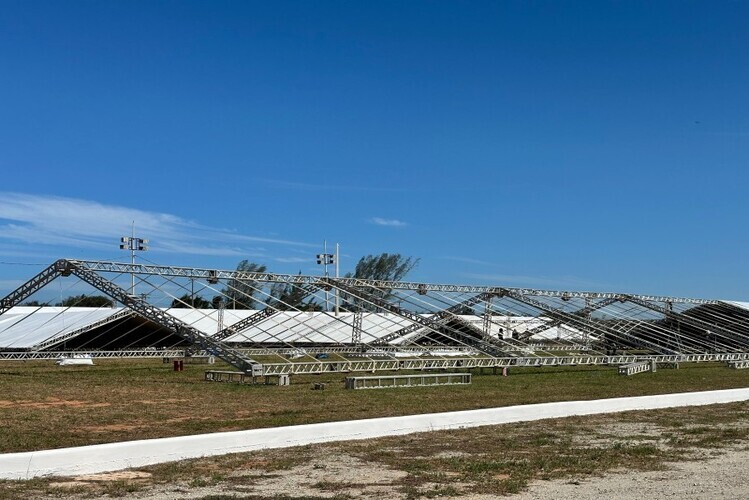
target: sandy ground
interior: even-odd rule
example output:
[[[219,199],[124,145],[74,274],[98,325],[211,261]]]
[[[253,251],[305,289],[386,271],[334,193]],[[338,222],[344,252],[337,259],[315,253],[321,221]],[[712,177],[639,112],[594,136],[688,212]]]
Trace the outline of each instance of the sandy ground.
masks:
[[[558,500],[572,499],[579,500],[631,498],[643,500],[670,498],[711,499],[730,499],[749,498],[749,451],[726,451],[721,454],[705,460],[667,464],[670,470],[653,472],[635,472],[627,471],[609,474],[599,478],[572,480],[533,482],[528,492],[510,497],[514,500],[524,500],[528,499],[541,500],[553,499]]]
[[[728,450],[714,453],[698,461],[667,464],[668,470],[652,472],[621,471],[598,477],[533,482],[527,492],[505,498],[516,500],[536,499],[541,500],[591,500],[627,498],[650,499],[674,498],[715,499],[749,498],[749,451]],[[272,498],[278,496],[318,498],[329,498],[340,495],[364,499],[405,499],[405,495],[399,493],[393,483],[405,476],[405,472],[384,468],[380,465],[363,462],[345,454],[321,457],[321,461],[267,475],[258,470],[246,473],[247,485],[197,487],[184,484],[157,486],[128,494],[126,498],[156,500],[197,499],[218,495],[226,495],[242,498],[246,496]],[[147,473],[122,472],[77,477],[78,484],[117,479],[139,479],[132,474],[141,474],[140,478],[147,481]],[[461,493],[453,498],[468,500],[485,500],[498,497],[487,495],[475,495],[470,493],[470,485],[456,483],[452,485]]]

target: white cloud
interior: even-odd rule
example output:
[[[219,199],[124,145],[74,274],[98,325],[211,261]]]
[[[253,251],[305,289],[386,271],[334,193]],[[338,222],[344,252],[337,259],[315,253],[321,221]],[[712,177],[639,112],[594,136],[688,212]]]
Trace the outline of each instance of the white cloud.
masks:
[[[377,217],[372,217],[371,222],[377,225],[391,227],[404,227],[408,225],[407,223],[396,219],[388,219]]]
[[[136,233],[151,240],[151,249],[171,253],[219,256],[246,256],[260,255],[263,251],[256,248],[256,244],[272,244],[313,248],[317,245],[302,242],[244,235],[225,229],[206,226],[171,214],[154,212],[78,199],[17,193],[0,193],[0,243],[5,248],[0,248],[0,253],[17,247],[17,243],[32,244],[36,247],[49,246],[99,250],[113,250],[121,236],[130,234],[133,220],[136,224]]]
[[[313,263],[314,259],[310,257],[280,257],[273,259],[276,261],[282,263]]]

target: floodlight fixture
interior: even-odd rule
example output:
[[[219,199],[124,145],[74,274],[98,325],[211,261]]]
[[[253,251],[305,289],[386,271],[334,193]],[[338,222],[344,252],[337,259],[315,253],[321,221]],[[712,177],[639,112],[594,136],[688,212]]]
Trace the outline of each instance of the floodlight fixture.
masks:
[[[339,278],[339,245],[337,242],[335,253],[328,253],[327,246],[327,239],[324,242],[324,253],[316,255],[316,261],[318,265],[324,265],[324,276],[328,278],[328,271],[327,266],[335,264],[335,275],[336,279]],[[335,296],[335,314],[338,315],[340,307],[340,302],[339,291],[336,287]],[[325,309],[328,310],[328,293],[326,289],[325,296]]]
[[[120,243],[119,248],[122,250],[129,250],[131,254],[131,264],[135,266],[135,251],[147,251],[149,240],[135,237],[134,232],[134,222],[133,220],[132,232],[131,236],[124,236],[120,238]],[[135,283],[134,270],[131,270],[131,295],[135,297]]]

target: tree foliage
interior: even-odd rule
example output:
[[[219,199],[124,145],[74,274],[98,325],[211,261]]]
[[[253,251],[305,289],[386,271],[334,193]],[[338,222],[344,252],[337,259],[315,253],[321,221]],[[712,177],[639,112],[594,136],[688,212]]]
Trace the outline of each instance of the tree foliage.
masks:
[[[57,306],[68,307],[112,307],[114,303],[110,298],[101,295],[89,296],[85,294],[77,295],[68,297],[56,304]]]
[[[284,311],[289,310],[312,311],[320,310],[321,306],[315,302],[314,297],[307,299],[309,294],[305,292],[300,284],[284,283],[276,283],[271,287],[270,292],[272,298],[270,305],[276,309]],[[299,273],[301,277],[301,270]]]
[[[387,281],[401,281],[419,262],[419,258],[405,257],[400,254],[383,253],[377,256],[368,255],[361,258],[357,264],[354,273],[348,273],[346,277],[351,278]],[[380,309],[365,301],[349,297],[344,297],[344,308],[376,311]],[[394,295],[391,289],[380,288],[369,293],[387,301]]]
[[[240,279],[234,278],[229,281],[227,287],[221,291],[225,297],[226,303],[226,307],[232,309],[254,309],[256,302],[255,297],[262,284],[256,280],[248,279]],[[261,265],[247,260],[241,260],[237,266],[236,271],[247,273],[264,273],[267,269],[265,265]]]
[[[185,294],[181,297],[177,298],[172,301],[171,308],[195,308],[204,309],[213,308],[212,303],[208,301],[202,297],[198,295],[193,297],[189,294]]]
[[[393,254],[383,253],[377,256],[369,255],[361,258],[357,264],[353,276],[354,278],[390,281],[401,281],[418,263],[420,259],[411,257],[405,257],[400,254]]]
[[[37,300],[33,300],[31,301],[27,301],[20,304],[21,306],[38,307],[48,306],[50,304],[46,303],[43,303]]]

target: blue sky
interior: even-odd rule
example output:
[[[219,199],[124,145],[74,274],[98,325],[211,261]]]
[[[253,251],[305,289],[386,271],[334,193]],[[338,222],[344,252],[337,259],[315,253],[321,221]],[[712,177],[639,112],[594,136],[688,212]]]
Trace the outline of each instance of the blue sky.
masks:
[[[126,260],[116,245],[135,220],[137,235],[152,240],[146,259],[161,264],[232,268],[244,257],[282,273],[319,273],[313,259],[325,240],[342,244],[342,271],[351,270],[360,256],[394,251],[422,259],[410,278],[421,281],[620,291],[748,300],[746,166],[749,158],[749,5],[745,2],[448,2],[54,1],[0,1],[0,291],[3,295],[59,257]]]

